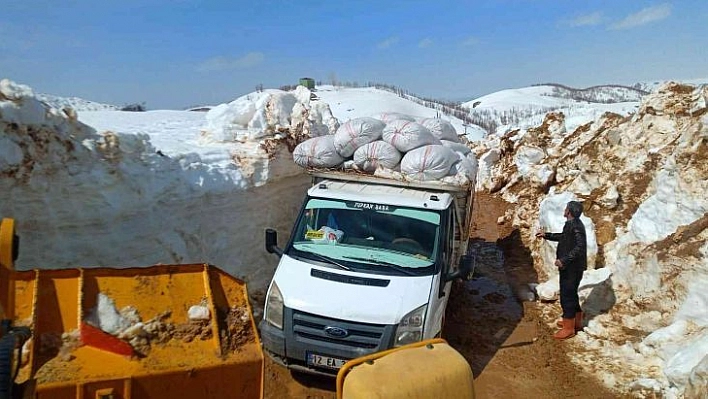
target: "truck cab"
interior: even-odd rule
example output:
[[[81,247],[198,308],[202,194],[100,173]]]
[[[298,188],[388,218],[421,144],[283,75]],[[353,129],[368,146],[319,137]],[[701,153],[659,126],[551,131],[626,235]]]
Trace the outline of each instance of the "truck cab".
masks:
[[[333,375],[348,360],[369,354],[435,337],[440,335],[452,280],[470,276],[473,266],[466,252],[468,215],[472,201],[469,187],[406,182],[369,176],[353,175],[340,172],[315,175],[287,244],[284,248],[277,247],[277,232],[266,230],[266,250],[281,257],[267,294],[264,318],[259,325],[264,349],[277,362],[293,369],[314,373]]]

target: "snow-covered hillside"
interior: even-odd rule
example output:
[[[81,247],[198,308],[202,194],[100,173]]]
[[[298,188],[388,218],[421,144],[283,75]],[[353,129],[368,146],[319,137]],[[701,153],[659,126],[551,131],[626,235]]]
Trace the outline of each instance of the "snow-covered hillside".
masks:
[[[589,268],[581,285],[581,300],[589,321],[587,328],[571,341],[574,361],[598,376],[609,387],[631,397],[704,398],[708,393],[708,200],[708,158],[708,88],[668,83],[644,98],[637,113],[630,118],[615,114],[607,114],[575,130],[568,129],[562,113],[548,114],[542,125],[528,129],[516,129],[501,137],[491,137],[475,149],[480,156],[479,189],[497,193],[513,205],[503,221],[518,230],[534,258],[536,272],[544,282],[538,288],[539,295],[552,300],[558,293],[558,273],[554,265],[556,247],[533,237],[539,227],[559,232],[563,225],[562,209],[569,200],[581,200],[587,213],[582,219],[588,232]],[[547,322],[554,323],[559,313],[558,304],[546,306]]]
[[[659,87],[667,82],[663,80],[657,80],[653,81],[649,81],[639,82],[633,86],[642,90],[652,92],[656,90]],[[708,84],[708,77],[704,78],[689,79],[679,80],[675,80],[681,83],[691,85],[698,86]]]
[[[642,93],[624,88],[609,86],[598,87],[586,92],[574,90],[557,85],[540,85],[522,88],[503,90],[480,97],[464,103],[463,106],[469,108],[474,118],[481,120],[480,124],[493,131],[491,133],[502,134],[514,128],[527,128],[541,124],[546,113],[551,112],[563,112],[566,118],[566,125],[569,130],[594,120],[606,112],[610,112],[625,115],[636,111]],[[621,102],[607,102],[615,100],[625,100]],[[579,100],[575,98],[588,98],[585,100]]]
[[[464,122],[456,117],[443,114],[435,110],[406,99],[402,98],[391,92],[371,87],[363,88],[356,88],[336,87],[329,85],[317,86],[316,95],[323,101],[329,104],[333,114],[342,122],[359,117],[371,117],[384,112],[405,114],[418,118],[427,118],[438,117],[450,121],[459,134],[463,134],[471,141],[477,141],[486,135],[486,131],[477,126],[470,125],[466,126]]]
[[[58,109],[72,108],[76,111],[90,111],[113,110],[118,110],[119,107],[112,105],[95,102],[76,97],[60,97],[48,94],[37,94],[37,99],[45,103],[50,107]]]

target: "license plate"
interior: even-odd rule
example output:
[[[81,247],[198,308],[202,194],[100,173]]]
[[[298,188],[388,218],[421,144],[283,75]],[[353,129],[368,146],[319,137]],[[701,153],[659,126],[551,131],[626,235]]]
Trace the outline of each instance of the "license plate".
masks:
[[[311,366],[321,367],[333,369],[338,369],[342,367],[346,362],[346,360],[327,356],[324,356],[312,353],[307,353],[307,364]]]

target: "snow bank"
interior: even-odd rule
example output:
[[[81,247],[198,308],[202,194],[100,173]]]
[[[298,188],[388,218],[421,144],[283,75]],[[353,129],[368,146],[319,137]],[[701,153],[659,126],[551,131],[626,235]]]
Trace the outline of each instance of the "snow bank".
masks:
[[[211,263],[248,282],[251,292],[264,291],[278,260],[252,248],[263,247],[263,232],[267,226],[278,229],[285,240],[309,183],[309,177],[294,163],[286,142],[298,139],[287,132],[280,133],[281,139],[253,130],[253,136],[266,139],[223,143],[200,140],[200,129],[207,121],[195,124],[194,119],[205,115],[184,111],[129,113],[115,111],[81,112],[81,120],[99,120],[104,130],[100,132],[77,120],[74,113],[50,108],[39,101],[28,87],[2,79],[0,86],[0,187],[5,199],[0,204],[0,216],[15,218],[22,245],[17,263],[18,269],[109,266],[114,267],[145,266],[160,263]],[[272,117],[283,123],[284,114],[275,112]],[[144,130],[148,124],[163,129]],[[264,100],[260,104],[265,106],[275,100]],[[186,145],[180,138],[190,138]]]
[[[75,97],[62,97],[46,94],[37,94],[36,98],[47,105],[48,107],[62,110],[65,108],[71,108],[77,112],[88,111],[116,111],[120,108],[114,105],[100,103]]]
[[[206,115],[207,123],[204,133],[205,140],[212,140],[222,142],[244,141],[258,139],[273,135],[287,128],[298,129],[310,137],[314,137],[335,132],[339,125],[338,120],[333,117],[328,105],[322,102],[310,103],[311,92],[303,86],[298,86],[296,90],[292,92],[271,89],[245,95],[227,104],[221,104],[208,111]]]
[[[551,300],[557,296],[557,272],[553,266],[556,245],[532,236],[538,227],[560,232],[563,223],[562,210],[569,199],[584,202],[590,270],[586,272],[580,291],[583,306],[589,317],[587,328],[571,341],[585,349],[572,352],[573,360],[595,374],[610,387],[625,395],[643,397],[655,395],[671,398],[705,396],[708,343],[708,250],[708,157],[708,88],[667,83],[643,100],[638,112],[631,117],[610,113],[603,114],[591,122],[573,129],[569,128],[565,116],[558,113],[547,114],[540,126],[512,130],[503,135],[489,138],[473,149],[479,156],[477,189],[496,191],[514,206],[513,223],[532,252],[536,271],[543,282],[536,287],[540,297]],[[547,307],[550,324],[557,316],[557,303]]]

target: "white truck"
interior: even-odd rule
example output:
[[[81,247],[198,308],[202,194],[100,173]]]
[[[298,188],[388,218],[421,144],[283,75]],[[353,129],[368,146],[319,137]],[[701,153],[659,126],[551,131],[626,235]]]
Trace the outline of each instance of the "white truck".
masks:
[[[471,212],[473,187],[430,182],[405,181],[346,172],[312,173],[314,183],[308,192],[288,242],[284,248],[277,247],[277,231],[268,228],[265,233],[265,249],[280,256],[280,261],[268,290],[263,320],[259,326],[264,349],[275,361],[292,369],[318,374],[334,375],[347,360],[440,335],[452,281],[457,278],[468,279],[474,270],[473,259],[466,253]]]

